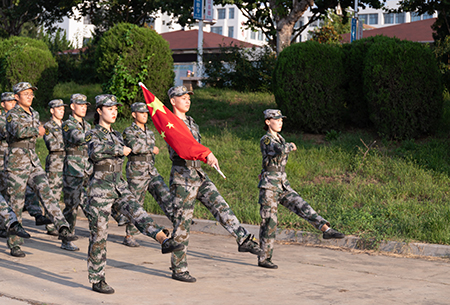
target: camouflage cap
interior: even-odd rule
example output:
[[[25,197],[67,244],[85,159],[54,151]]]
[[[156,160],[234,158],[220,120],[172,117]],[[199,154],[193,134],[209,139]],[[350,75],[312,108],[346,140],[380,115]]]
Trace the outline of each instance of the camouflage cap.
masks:
[[[13,86],[13,90],[14,94],[18,94],[20,92],[28,89],[37,90],[37,87],[32,86],[30,83],[26,82],[21,82],[19,83],[18,83]]]
[[[92,104],[87,101],[87,97],[85,95],[79,93],[73,94],[71,96],[70,102],[74,104],[82,105],[85,104],[90,105]]]
[[[188,90],[185,86],[176,86],[174,87],[173,87],[168,90],[168,94],[169,98],[171,98],[175,96],[181,96],[187,94],[193,95],[193,92]]]
[[[267,110],[263,111],[265,118],[266,119],[275,119],[286,118],[286,116],[283,116],[280,110],[276,109],[265,109]]]
[[[96,103],[96,108],[103,106],[107,106],[108,107],[116,105],[118,105],[122,106],[122,104],[118,103],[117,100],[116,96],[109,94],[101,94],[103,95],[98,95],[95,97]]]
[[[131,106],[131,111],[134,112],[149,112],[149,110],[146,104],[141,102],[136,102],[138,103],[133,103]]]
[[[61,99],[53,99],[55,100],[51,100],[48,104],[48,105],[50,108],[54,108],[64,106],[69,106],[63,103],[65,102]]]
[[[1,99],[2,103],[4,101],[11,101],[15,100],[14,93],[12,92],[3,92],[1,95]]]

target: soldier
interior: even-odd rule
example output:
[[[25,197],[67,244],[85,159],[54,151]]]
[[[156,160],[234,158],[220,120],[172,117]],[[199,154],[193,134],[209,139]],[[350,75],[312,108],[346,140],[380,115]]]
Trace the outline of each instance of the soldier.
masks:
[[[78,208],[80,205],[83,211],[85,207],[87,199],[86,194],[86,189],[89,178],[93,171],[92,166],[88,159],[87,146],[85,140],[85,134],[91,129],[91,125],[84,119],[89,105],[90,105],[85,95],[77,93],[71,96],[71,102],[70,106],[72,113],[66,121],[62,125],[62,133],[65,147],[66,155],[64,162],[63,179],[63,190],[65,207],[63,213],[70,225],[71,232],[74,233]],[[78,251],[79,249],[76,245],[71,242],[66,243],[62,242],[61,248],[71,251]]]
[[[333,238],[340,239],[346,237],[341,233],[329,227],[330,223],[319,215],[315,211],[308,203],[301,198],[297,192],[292,189],[285,173],[285,167],[287,163],[289,153],[297,149],[295,143],[286,143],[284,139],[279,133],[282,129],[283,121],[286,117],[282,115],[280,110],[272,109],[264,110],[265,122],[264,130],[269,131],[261,138],[260,143],[262,155],[262,169],[258,186],[260,190],[259,196],[260,212],[262,220],[260,227],[260,246],[265,252],[258,256],[258,266],[266,268],[276,269],[279,267],[272,262],[273,247],[277,228],[277,214],[278,204],[281,204],[290,210],[306,220],[316,228],[322,231],[324,240]]]
[[[59,204],[50,188],[47,177],[42,167],[35,150],[36,138],[40,135],[44,135],[45,129],[39,124],[39,113],[31,107],[34,96],[34,91],[38,89],[25,81],[12,86],[17,103],[14,108],[7,113],[6,122],[6,126],[8,142],[9,146],[5,158],[5,169],[7,176],[7,200],[21,223],[26,185],[28,184],[38,196],[59,232],[59,239],[66,241],[72,241],[78,238],[69,232],[69,226],[62,213]],[[8,239],[8,245],[11,250],[11,255],[21,257],[25,256],[19,245],[23,243],[22,238],[15,236],[10,236]]]
[[[172,254],[171,262],[172,278],[176,280],[195,283],[196,279],[190,275],[187,266],[187,249],[189,241],[190,229],[191,222],[193,215],[195,199],[198,199],[215,217],[228,232],[236,237],[239,252],[250,252],[257,255],[262,254],[262,250],[258,246],[253,237],[245,228],[241,226],[239,221],[227,203],[218,191],[214,184],[202,169],[200,161],[192,161],[181,159],[172,147],[169,146],[169,152],[172,163],[172,167],[170,177],[170,190],[173,197],[174,221],[174,237],[176,241],[185,245],[185,249],[181,251],[177,251]],[[201,138],[198,126],[191,117],[186,115],[190,107],[190,95],[194,93],[189,91],[183,86],[169,88],[168,94],[173,108],[173,113],[181,119],[189,129],[196,140],[200,143]],[[218,160],[211,152],[207,157],[207,164],[213,167],[218,165]]]
[[[30,238],[30,235],[24,230],[22,226],[18,221],[16,216],[12,209],[7,203],[3,196],[0,193],[0,219],[4,222],[7,234],[7,236],[18,236],[24,238]],[[26,256],[21,254],[20,256]]]
[[[161,246],[163,254],[183,249],[185,247],[167,236],[169,232],[156,224],[140,205],[129,190],[126,182],[122,177],[123,158],[131,152],[130,148],[125,146],[123,139],[120,133],[113,130],[110,125],[116,121],[118,104],[115,95],[104,94],[96,97],[96,111],[94,121],[95,127],[86,135],[89,157],[94,166],[94,172],[89,181],[88,196],[88,203],[86,211],[89,222],[90,234],[88,257],[88,272],[89,280],[93,285],[93,291],[110,294],[115,292],[105,281],[106,253],[106,246],[108,223],[108,219],[112,209],[125,216],[132,221],[139,231],[159,242]]]
[[[155,138],[153,132],[146,127],[149,110],[145,103],[134,103],[131,107],[132,114],[134,121],[131,126],[126,128],[123,133],[123,138],[126,146],[131,148],[132,152],[128,156],[128,161],[126,167],[127,182],[130,190],[137,199],[141,206],[143,206],[146,192],[147,191],[152,195],[168,218],[173,222],[173,213],[171,206],[170,190],[165,183],[163,178],[158,172],[154,164],[154,155],[159,154],[159,149],[155,144]],[[128,224],[126,228],[126,236],[123,242],[126,246],[136,247],[140,244],[132,237],[139,232],[132,224]]]

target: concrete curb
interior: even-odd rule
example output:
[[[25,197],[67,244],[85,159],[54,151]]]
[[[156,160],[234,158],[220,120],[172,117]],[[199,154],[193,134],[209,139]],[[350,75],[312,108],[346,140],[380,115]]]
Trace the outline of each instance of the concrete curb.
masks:
[[[350,249],[363,250],[374,250],[391,253],[405,255],[427,256],[445,258],[450,258],[450,246],[433,244],[419,243],[410,243],[390,241],[381,241],[376,250],[371,243],[354,236],[347,236],[343,239],[337,240],[324,240],[319,232],[314,233],[292,230],[286,230],[278,229],[276,241],[293,242],[306,245],[321,246],[332,246]],[[230,235],[217,221],[198,219],[194,219],[194,224],[191,225],[191,230],[199,232],[221,235]],[[170,228],[171,224],[165,216],[153,214],[150,216],[159,224]],[[259,226],[244,224],[242,225],[252,234],[258,237],[259,233]]]

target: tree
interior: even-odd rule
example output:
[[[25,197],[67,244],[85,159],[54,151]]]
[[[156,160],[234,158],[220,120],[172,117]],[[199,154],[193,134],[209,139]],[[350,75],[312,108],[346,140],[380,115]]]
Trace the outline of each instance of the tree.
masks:
[[[331,11],[329,11],[328,15],[324,18],[324,23],[321,27],[309,32],[312,36],[312,40],[318,41],[320,43],[332,43],[339,44],[342,39],[341,34],[350,33],[351,25],[348,18],[344,18],[348,20],[346,20],[341,16],[336,14]]]
[[[62,21],[62,17],[66,16],[72,12],[72,7],[76,5],[81,0],[29,0],[25,1],[9,0],[3,0],[0,5],[0,15],[1,19],[0,24],[0,31],[4,31],[7,36],[18,36],[25,23],[32,22],[36,25],[41,25],[45,26],[47,30],[51,31],[56,29],[55,24],[58,21]]]

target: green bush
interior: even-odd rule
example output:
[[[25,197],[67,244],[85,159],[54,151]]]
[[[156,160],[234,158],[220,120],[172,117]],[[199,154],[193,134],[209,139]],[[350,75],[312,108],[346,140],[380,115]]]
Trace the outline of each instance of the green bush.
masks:
[[[370,114],[370,119],[374,124],[379,134],[390,138],[401,139],[415,138],[421,135],[432,132],[442,115],[443,99],[443,89],[440,73],[436,59],[430,48],[419,43],[405,41],[399,42],[392,40],[376,42],[369,49],[366,57],[363,77]]]
[[[56,61],[46,46],[42,41],[44,47],[34,47],[40,45],[40,43],[33,44],[34,43],[16,44],[9,48],[7,52],[3,54],[1,60],[0,79],[2,91],[12,91],[12,86],[17,83],[25,81],[29,82],[33,85],[39,87],[35,93],[36,97],[34,101],[35,105],[45,107],[49,101],[53,98],[53,90],[57,82],[57,76],[58,66]],[[0,45],[4,47],[4,44],[11,45],[10,41],[6,40]]]
[[[243,92],[270,92],[272,85],[272,76],[273,70],[276,60],[275,53],[268,47],[247,49],[241,48],[235,45],[221,47],[219,54],[205,54],[204,59],[204,63],[205,73],[208,77],[205,82],[208,86],[219,88],[229,88]]]
[[[379,35],[354,41],[350,44],[346,44],[345,68],[348,82],[345,87],[347,108],[346,121],[358,127],[366,127],[370,125],[369,112],[364,87],[363,75],[365,58],[370,47],[376,42],[382,43],[384,41],[392,40],[398,42],[401,40]]]
[[[142,90],[138,87],[138,82],[143,82],[149,90],[162,100],[167,98],[167,90],[172,86],[174,81],[173,62],[168,42],[152,29],[125,23],[119,23],[104,34],[100,41],[96,52],[97,70],[99,74],[100,80],[103,84],[104,92],[116,95],[119,101],[126,105],[130,105],[135,102],[143,100]],[[130,112],[129,107],[121,107],[121,111],[125,114]]]
[[[343,62],[344,52],[341,47],[335,45],[323,44],[313,41],[309,41],[289,46],[280,53],[275,68],[273,76],[273,90],[277,105],[287,117],[286,122],[287,127],[315,133],[333,129],[339,129],[342,117],[344,102],[344,92],[342,87],[345,82],[345,76]]]

